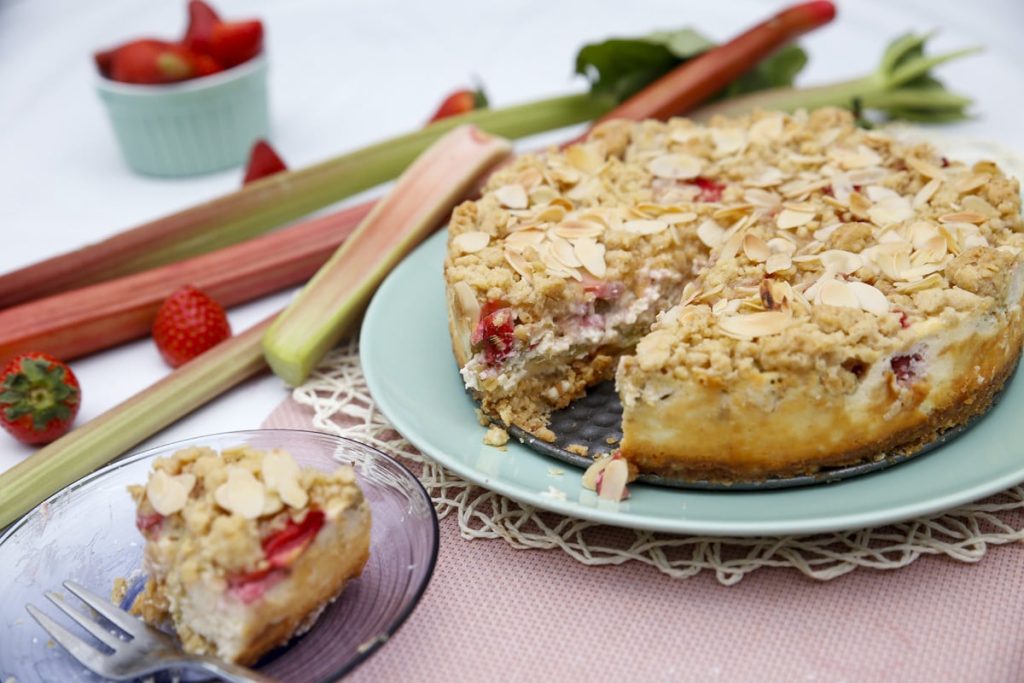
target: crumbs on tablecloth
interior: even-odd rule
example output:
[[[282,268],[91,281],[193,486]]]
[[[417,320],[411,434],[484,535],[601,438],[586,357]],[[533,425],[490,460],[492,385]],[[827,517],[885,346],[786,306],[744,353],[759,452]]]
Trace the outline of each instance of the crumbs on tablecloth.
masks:
[[[565,472],[563,469],[555,467],[549,467],[548,470],[548,476],[557,476],[559,477],[565,474]]]
[[[587,446],[580,444],[569,444],[565,450],[578,455],[585,457],[589,455],[589,449]]]
[[[612,435],[605,438],[606,443],[610,445],[616,445],[620,440],[620,436]]]

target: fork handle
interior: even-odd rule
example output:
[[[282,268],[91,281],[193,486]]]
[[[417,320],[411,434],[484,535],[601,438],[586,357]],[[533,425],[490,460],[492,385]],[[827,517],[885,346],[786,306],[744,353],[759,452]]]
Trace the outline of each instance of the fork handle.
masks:
[[[274,679],[244,667],[228,663],[212,657],[201,656],[190,659],[188,663],[195,668],[203,670],[213,674],[230,683],[279,683]]]

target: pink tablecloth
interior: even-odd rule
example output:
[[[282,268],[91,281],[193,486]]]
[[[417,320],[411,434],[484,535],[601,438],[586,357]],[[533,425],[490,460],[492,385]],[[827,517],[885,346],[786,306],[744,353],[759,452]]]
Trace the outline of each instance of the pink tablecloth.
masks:
[[[557,550],[516,550],[500,540],[462,540],[455,519],[442,520],[440,555],[434,577],[420,605],[394,639],[351,676],[352,681],[705,681],[1024,681],[1024,555],[1019,544],[992,548],[977,565],[929,556],[897,571],[859,570],[831,582],[815,582],[790,569],[761,569],[728,588],[706,572],[687,580],[675,580],[637,562],[598,568],[584,566]],[[268,418],[265,427],[311,428],[309,413],[289,400]]]

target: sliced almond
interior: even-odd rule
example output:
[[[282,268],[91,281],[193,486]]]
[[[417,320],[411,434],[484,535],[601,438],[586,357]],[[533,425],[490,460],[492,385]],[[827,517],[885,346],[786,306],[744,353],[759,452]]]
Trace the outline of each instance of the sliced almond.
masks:
[[[464,253],[474,253],[479,251],[486,247],[490,240],[490,235],[484,232],[478,231],[470,231],[456,235],[452,240],[453,245]]]
[[[623,500],[627,497],[627,485],[629,477],[629,469],[626,460],[613,458],[607,465],[595,483],[596,488],[599,498],[617,502]]]
[[[475,325],[478,321],[481,308],[476,296],[475,290],[466,282],[462,280],[458,280],[453,283],[452,288],[454,296],[455,305],[465,319],[469,321],[471,325]]]
[[[690,223],[694,222],[699,216],[693,212],[670,212],[660,215],[659,219],[670,224],[674,225]]]
[[[876,203],[867,210],[867,217],[876,225],[884,227],[905,221],[913,217],[914,212],[910,202],[906,198],[899,196],[887,197]]]
[[[933,288],[942,286],[944,281],[941,275],[936,272],[922,279],[911,282],[898,282],[894,284],[894,288],[901,293],[909,293]]]
[[[999,210],[994,207],[985,199],[977,195],[968,195],[961,200],[962,208],[967,211],[981,214],[989,218],[997,218],[1001,215]]]
[[[575,168],[589,174],[594,174],[604,165],[605,161],[604,155],[600,151],[599,143],[584,143],[570,146],[565,153],[566,160]]]
[[[938,226],[928,221],[916,221],[909,226],[907,238],[915,248],[920,249],[930,240],[940,234]]]
[[[747,186],[756,187],[770,187],[779,185],[784,181],[785,177],[780,169],[773,167],[768,167],[758,172],[748,175],[744,181]]]
[[[823,242],[827,241],[832,234],[842,225],[842,223],[836,222],[820,228],[813,233],[813,239],[819,241]]]
[[[535,214],[534,218],[537,222],[546,223],[556,223],[564,219],[568,211],[563,206],[557,205],[548,205]]]
[[[965,223],[978,224],[984,223],[988,217],[980,213],[968,211],[963,211],[959,212],[945,214],[939,217],[940,222],[952,223],[963,222]]]
[[[522,251],[528,247],[537,247],[544,241],[545,237],[544,231],[537,229],[528,229],[526,230],[521,230],[511,233],[506,237],[504,242],[506,250]]]
[[[298,509],[304,508],[308,502],[308,494],[299,484],[300,468],[290,454],[280,449],[274,449],[265,453],[261,463],[263,482],[270,491],[278,494],[283,502],[293,508]]]
[[[890,303],[883,293],[875,287],[866,283],[855,281],[847,282],[847,289],[853,293],[857,300],[861,309],[876,315],[883,315],[889,312],[890,308]]]
[[[859,309],[860,304],[854,292],[849,289],[846,282],[832,279],[823,283],[817,294],[817,298],[823,304],[832,306]]]
[[[991,176],[984,173],[971,173],[973,174],[960,178],[954,185],[955,189],[961,194],[965,194],[974,190],[986,184],[991,181]]]
[[[862,267],[863,263],[861,256],[855,253],[842,250],[828,250],[821,253],[819,257],[825,268],[837,274],[850,274],[855,272]]]
[[[573,245],[565,239],[557,237],[551,240],[551,252],[555,258],[563,264],[567,268],[577,268],[583,265],[576,254]]]
[[[872,207],[871,203],[860,192],[852,191],[848,193],[847,201],[850,212],[855,216],[859,218],[868,218],[868,212]]]
[[[771,274],[789,269],[792,265],[792,259],[791,254],[784,252],[771,254],[765,261],[765,273]]]
[[[509,265],[525,279],[529,280],[532,276],[532,270],[527,260],[520,254],[507,248],[504,253],[504,258]]]
[[[707,219],[698,226],[696,233],[701,242],[706,246],[710,248],[716,248],[724,241],[726,230],[712,219]]]
[[[948,251],[946,238],[940,234],[936,234],[925,241],[914,255],[914,259],[917,265],[942,261],[945,257]]]
[[[644,220],[631,220],[623,223],[622,229],[628,232],[639,235],[650,235],[662,232],[668,228],[669,224],[662,220],[650,219]]]
[[[265,489],[262,483],[257,480],[249,470],[243,467],[231,465],[227,467],[228,475],[228,480],[214,491],[214,498],[218,505],[230,512],[241,516],[247,519],[255,519],[261,515],[265,505]]]
[[[695,300],[700,293],[700,288],[692,281],[688,281],[684,287],[681,298],[681,304],[685,306]]]
[[[833,147],[828,150],[828,156],[834,160],[842,167],[847,170],[872,166],[879,166],[882,160],[881,157],[870,148],[865,145],[860,145],[856,151],[840,147]]]
[[[764,115],[752,123],[748,130],[748,137],[751,142],[760,144],[764,144],[778,139],[781,137],[783,129],[783,116],[774,113]]]
[[[573,241],[574,250],[577,257],[586,269],[593,275],[598,278],[603,278],[606,272],[606,265],[604,257],[605,253],[605,245],[597,242],[591,238],[583,238]]]
[[[729,155],[740,152],[747,146],[747,134],[742,128],[720,128],[716,127],[710,129],[711,138],[717,154],[721,156]]]
[[[723,318],[719,321],[719,326],[726,335],[741,339],[751,339],[779,334],[786,330],[793,322],[792,316],[786,312],[778,311],[767,311],[750,314],[739,315]]]
[[[793,254],[797,248],[795,243],[783,237],[776,237],[769,240],[767,243],[773,254],[780,253]]]
[[[798,211],[791,209],[785,209],[780,211],[776,218],[776,224],[779,229],[791,229],[799,227],[811,222],[816,216],[815,212]]]
[[[899,279],[911,282],[918,281],[932,274],[944,270],[945,264],[941,263],[929,263],[902,269],[899,273]]]
[[[754,206],[764,208],[773,208],[781,204],[781,197],[775,193],[758,187],[748,188],[744,193],[744,201]]]
[[[612,455],[606,455],[601,457],[596,458],[592,464],[588,466],[583,475],[581,483],[582,487],[589,490],[596,490],[596,484],[598,477],[612,461]]]
[[[168,475],[164,470],[156,470],[151,474],[146,487],[146,496],[153,508],[161,515],[166,516],[179,512],[185,507],[191,490],[195,483],[195,476],[191,474]]]
[[[553,229],[554,234],[569,240],[581,238],[591,238],[600,236],[605,231],[605,226],[597,221],[577,219],[575,220],[567,220],[555,226]]]
[[[865,186],[874,185],[882,181],[889,175],[889,171],[880,167],[867,167],[858,169],[852,170],[845,176],[851,184]]]
[[[526,209],[529,205],[529,199],[526,191],[522,185],[516,184],[509,184],[498,188],[494,191],[494,195],[503,206],[512,209]]]
[[[743,238],[742,247],[745,255],[752,261],[758,263],[766,261],[772,254],[770,247],[759,237],[753,234],[748,234]]]
[[[945,180],[946,176],[945,172],[940,168],[930,163],[913,156],[906,156],[905,161],[908,166],[919,173],[923,176],[932,179]]]
[[[701,160],[691,155],[679,153],[672,153],[658,156],[652,159],[647,165],[647,169],[655,176],[661,178],[680,180],[692,179],[700,175],[702,164]]]

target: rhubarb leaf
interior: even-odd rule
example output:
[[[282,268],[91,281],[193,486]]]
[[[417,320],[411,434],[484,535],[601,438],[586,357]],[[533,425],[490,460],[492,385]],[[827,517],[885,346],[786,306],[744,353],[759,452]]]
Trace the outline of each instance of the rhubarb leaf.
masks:
[[[577,54],[576,73],[584,75],[590,82],[593,94],[610,95],[620,103],[684,62],[714,47],[715,43],[693,29],[685,28],[673,31],[659,31],[640,38],[611,38],[602,42],[585,45]],[[729,86],[719,97],[729,97],[764,89],[790,85],[807,62],[807,55],[802,49],[790,44],[760,63],[756,67]]]

